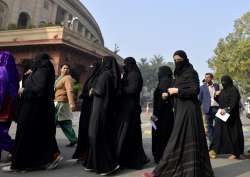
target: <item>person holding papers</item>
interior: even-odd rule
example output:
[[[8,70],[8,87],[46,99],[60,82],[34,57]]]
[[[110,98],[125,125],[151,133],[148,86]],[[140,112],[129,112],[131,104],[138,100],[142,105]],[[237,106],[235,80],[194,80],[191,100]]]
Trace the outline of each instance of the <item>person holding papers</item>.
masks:
[[[214,151],[218,154],[230,154],[229,159],[235,159],[239,157],[244,151],[244,140],[241,120],[240,119],[239,105],[240,101],[240,94],[237,88],[233,85],[233,81],[230,76],[226,75],[222,77],[221,81],[223,89],[217,97],[219,104],[219,110],[217,114],[217,119],[215,123],[215,130],[214,139],[211,148]],[[214,154],[212,158],[217,158]],[[226,117],[230,114],[229,118]]]

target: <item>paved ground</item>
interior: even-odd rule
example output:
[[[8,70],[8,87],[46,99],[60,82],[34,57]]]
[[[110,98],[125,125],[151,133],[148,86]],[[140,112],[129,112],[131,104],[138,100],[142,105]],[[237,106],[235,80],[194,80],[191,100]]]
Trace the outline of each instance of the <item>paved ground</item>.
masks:
[[[97,174],[84,172],[81,165],[76,163],[74,160],[71,160],[71,156],[75,148],[68,148],[64,146],[68,143],[60,129],[57,129],[57,136],[58,142],[61,152],[64,157],[63,161],[60,165],[58,169],[50,171],[38,171],[26,173],[14,173],[8,174],[0,172],[0,177],[93,177],[98,176]],[[216,177],[250,177],[250,160],[228,160],[222,156],[215,160],[212,160],[212,163]],[[143,138],[145,150],[149,157],[152,158],[151,151],[151,138],[150,140],[151,132],[151,128],[150,124],[148,120],[149,114],[143,113],[142,118]],[[152,170],[155,165],[151,162],[144,169],[139,171],[131,170],[124,170],[112,176],[123,177],[142,177],[143,172]],[[245,135],[246,149],[250,146],[250,120],[243,118],[244,130]],[[77,128],[78,116],[76,112],[74,123],[76,130]],[[15,125],[13,124],[11,131],[12,136],[14,135]],[[4,164],[0,162],[0,166],[3,166]]]

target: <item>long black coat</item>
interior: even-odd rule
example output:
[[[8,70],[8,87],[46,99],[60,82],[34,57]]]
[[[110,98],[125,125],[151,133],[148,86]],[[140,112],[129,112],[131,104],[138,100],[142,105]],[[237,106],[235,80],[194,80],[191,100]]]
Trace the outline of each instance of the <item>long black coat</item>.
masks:
[[[83,99],[81,108],[81,112],[79,121],[78,140],[78,141],[75,153],[74,153],[72,158],[75,159],[86,160],[88,155],[89,147],[88,133],[89,125],[90,118],[92,109],[93,101],[93,97],[91,97],[86,95],[82,97],[84,98]]]
[[[240,107],[239,105],[240,101],[240,95],[237,89],[233,86],[230,87],[226,89],[223,89],[219,97],[218,96],[219,107],[225,109],[230,115],[229,119],[225,122],[217,118],[215,123],[215,127],[214,138],[212,145],[212,149],[216,151],[219,154],[232,154],[238,157],[241,153],[242,155],[244,151],[244,139],[241,120],[240,117],[240,111],[239,113]]]
[[[102,72],[98,77],[96,83],[93,88],[94,92],[93,105],[90,119],[88,132],[89,138],[89,150],[88,159],[86,164],[87,168],[94,169],[98,173],[105,173],[110,171],[114,169],[118,164],[115,152],[114,137],[114,109],[113,111],[114,105],[114,78],[111,70],[107,70]]]
[[[121,96],[119,100],[119,104],[118,113],[116,118],[117,138],[117,154],[119,158],[119,162],[121,166],[129,168],[138,169],[142,168],[142,166],[149,160],[145,154],[143,147],[142,138],[141,123],[140,116],[141,112],[140,99],[140,94],[142,87],[143,82],[139,71],[132,71],[125,74],[122,80],[122,92]]]
[[[11,167],[14,169],[20,169],[18,170],[27,169],[39,168],[52,161],[53,155],[59,152],[56,141],[55,136],[56,127],[55,126],[55,117],[54,98],[54,88],[55,74],[54,69],[52,64],[48,61],[47,63],[35,69],[31,75],[26,79],[24,85],[23,102],[21,106],[20,113],[18,118],[18,122],[16,136],[14,145],[14,149],[12,155],[12,163]]]
[[[74,159],[78,159],[85,160],[85,163],[88,157],[89,147],[89,139],[88,135],[89,123],[92,109],[93,101],[93,96],[90,96],[89,93],[93,85],[93,80],[98,69],[99,69],[99,65],[97,63],[95,67],[92,71],[91,70],[88,77],[85,83],[80,97],[81,97],[82,100],[81,111],[79,122],[78,139],[77,146],[72,158]]]
[[[167,100],[163,100],[162,97],[162,93],[167,91],[161,90],[158,86],[154,92],[153,109],[153,115],[157,117],[159,119],[155,122],[157,129],[152,128],[152,151],[154,158],[155,162],[158,163],[161,158],[169,139],[172,132],[174,121],[174,116],[172,98],[168,96]]]
[[[199,80],[197,72],[193,68],[191,64],[190,64],[184,68],[182,72],[176,74],[175,87],[179,89],[179,93],[175,98],[175,103],[174,107],[175,111],[175,117],[173,131],[170,137],[169,142],[167,145],[162,158],[157,166],[154,171],[155,177],[164,177],[168,176],[170,177],[174,176],[175,177],[214,177],[209,157],[206,139],[203,125],[202,118],[201,109],[198,101],[199,85]]]

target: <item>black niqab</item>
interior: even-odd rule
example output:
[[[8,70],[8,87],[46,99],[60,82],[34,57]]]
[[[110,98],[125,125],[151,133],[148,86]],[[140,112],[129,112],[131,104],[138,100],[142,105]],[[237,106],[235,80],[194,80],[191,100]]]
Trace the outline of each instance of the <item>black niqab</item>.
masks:
[[[173,73],[170,67],[166,66],[161,66],[159,69],[158,74],[158,78],[159,82],[158,87],[162,90],[166,91],[171,85],[173,80],[172,77]]]
[[[95,62],[97,63],[94,63],[92,67],[89,72],[90,72],[87,79],[86,80],[84,84],[82,92],[80,96],[80,98],[83,98],[86,94],[87,96],[89,95],[89,91],[93,86],[95,80],[98,74],[98,70],[99,70],[101,65],[100,62]]]
[[[45,53],[40,53],[42,54],[38,54],[33,60],[32,69],[32,71],[34,71],[39,68],[46,67],[50,68],[53,67],[52,63],[49,61],[52,59],[49,54]]]
[[[137,65],[136,62],[136,60],[132,57],[128,57],[124,59],[124,64],[125,64],[123,68],[124,68],[124,71],[123,80],[126,80],[128,73],[132,72],[136,72],[136,73],[139,77],[139,82],[140,82],[138,87],[141,88],[142,88],[143,84],[143,80],[140,70]]]
[[[226,89],[233,86],[233,81],[231,77],[227,75],[223,75],[225,76],[222,76],[221,81],[223,88]]]
[[[124,59],[124,64],[125,64],[123,68],[124,68],[125,73],[128,72],[132,71],[133,70],[137,70],[138,68],[136,64],[136,60],[132,57],[128,57]]]
[[[176,75],[174,76],[179,75],[183,72],[184,68],[186,68],[190,66],[189,60],[185,51],[181,50],[179,50],[175,52],[173,56],[173,57],[177,55],[181,57],[183,60],[184,61],[176,62],[175,63],[175,69],[174,73]]]

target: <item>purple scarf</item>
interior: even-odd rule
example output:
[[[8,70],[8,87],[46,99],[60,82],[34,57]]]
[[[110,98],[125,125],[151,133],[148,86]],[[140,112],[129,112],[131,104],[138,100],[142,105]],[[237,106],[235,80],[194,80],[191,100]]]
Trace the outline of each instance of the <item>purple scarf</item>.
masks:
[[[8,82],[8,75],[6,70],[5,67],[1,66],[0,67],[0,111],[6,94],[6,90]]]
[[[13,97],[16,97],[18,92],[18,72],[16,67],[15,60],[13,56],[10,52],[0,52],[0,77],[1,75],[0,84],[0,105],[1,105],[6,94],[8,94]]]

